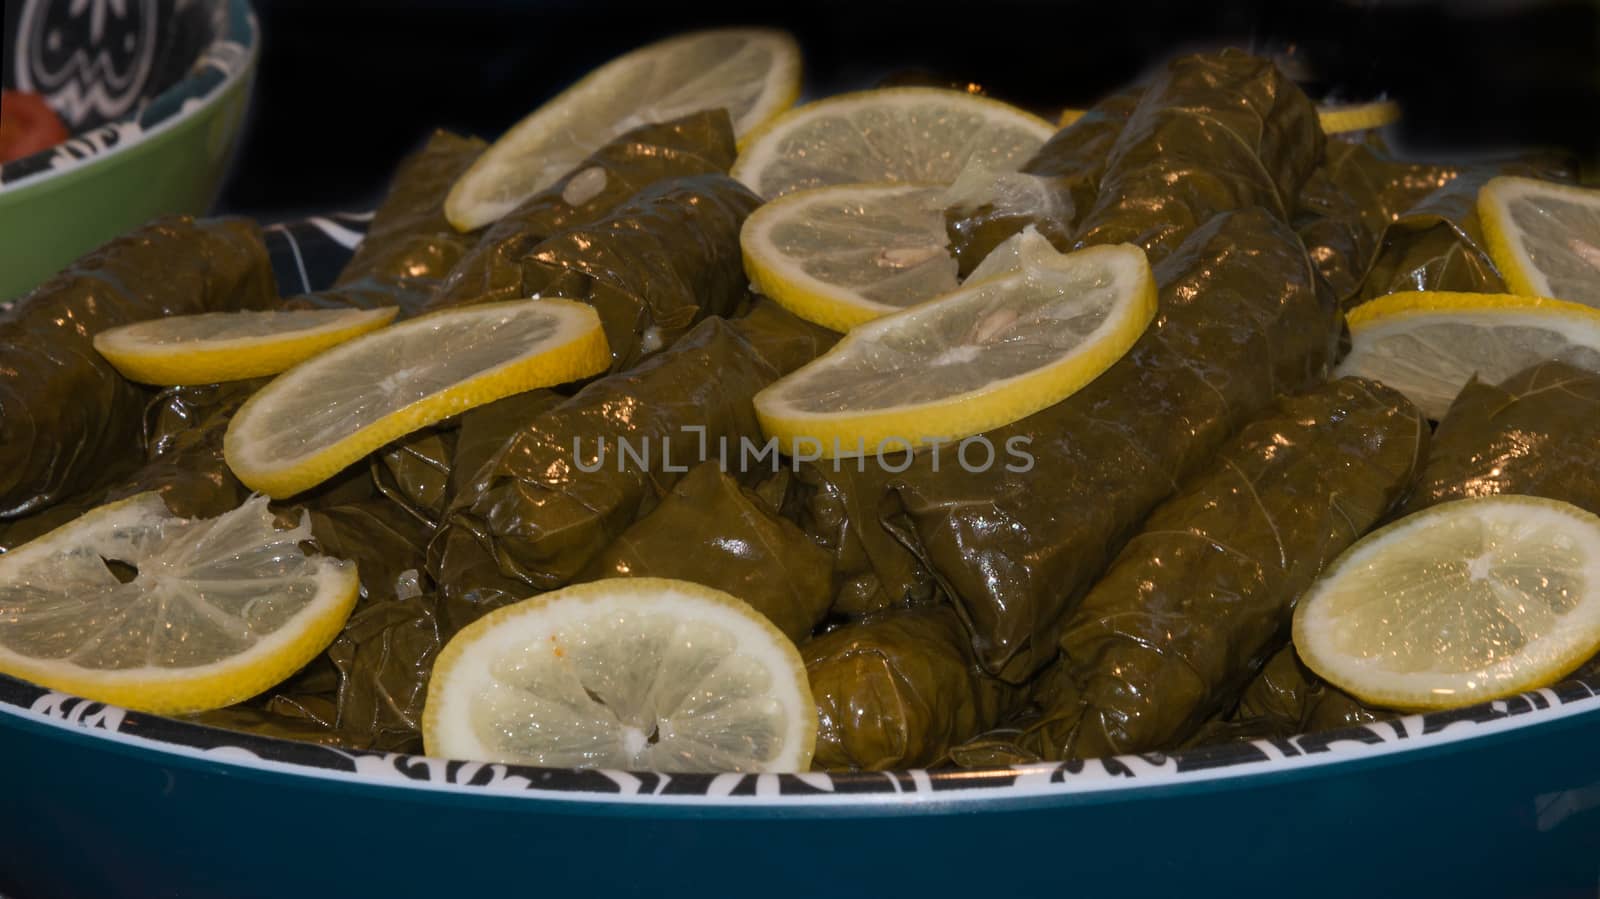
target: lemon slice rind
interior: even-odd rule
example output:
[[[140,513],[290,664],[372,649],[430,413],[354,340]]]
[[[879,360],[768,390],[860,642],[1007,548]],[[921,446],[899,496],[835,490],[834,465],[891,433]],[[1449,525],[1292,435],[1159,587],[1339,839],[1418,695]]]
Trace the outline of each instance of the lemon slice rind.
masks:
[[[1063,108],[1058,116],[1056,124],[1058,129],[1063,129],[1070,126],[1083,117],[1088,113],[1088,109],[1072,108]]]
[[[548,298],[476,305],[437,311],[355,339],[321,354],[279,376],[247,400],[233,418],[224,437],[224,456],[231,470],[247,487],[281,499],[313,487],[371,452],[400,437],[464,411],[516,393],[566,383],[602,372],[610,365],[610,354],[597,312],[589,305],[564,299]],[[516,315],[550,318],[554,330],[536,343],[515,348],[517,354],[348,430],[339,438],[290,454],[277,445],[279,432],[298,426],[302,414],[320,410],[316,388],[330,374],[356,369],[361,385],[380,392],[384,383],[397,374],[385,350],[448,328],[462,334],[475,327],[487,328]]]
[[[1530,496],[1498,495],[1447,502],[1402,519],[1368,535],[1335,560],[1298,605],[1293,622],[1293,641],[1303,661],[1322,678],[1372,705],[1416,711],[1458,707],[1518,694],[1559,681],[1600,650],[1600,518],[1568,503]],[[1378,658],[1359,658],[1335,644],[1350,637],[1348,620],[1339,604],[1356,600],[1339,594],[1342,580],[1381,563],[1383,553],[1408,553],[1407,569],[1423,564],[1418,549],[1434,529],[1458,516],[1472,516],[1486,527],[1499,527],[1501,535],[1524,536],[1532,531],[1558,532],[1581,552],[1584,594],[1550,631],[1537,635],[1518,651],[1495,662],[1465,671],[1433,670],[1396,671],[1384,664],[1379,646],[1372,647]],[[1389,634],[1408,623],[1385,619],[1368,628]],[[1411,640],[1448,639],[1448,635],[1431,632],[1409,636]],[[1454,628],[1464,626],[1462,617],[1448,614]],[[1420,607],[1412,620],[1425,616]],[[1507,552],[1503,543],[1495,551]]]
[[[1458,392],[1474,374],[1494,384],[1545,358],[1558,358],[1584,368],[1600,367],[1600,311],[1580,304],[1540,297],[1431,291],[1394,293],[1358,306],[1347,318],[1352,339],[1352,352],[1338,365],[1335,376],[1354,375],[1376,379],[1407,395],[1429,418],[1440,419]],[[1465,359],[1453,370],[1440,364],[1439,357],[1471,346],[1457,334],[1447,338],[1441,331],[1435,341],[1424,340],[1428,328],[1471,327],[1490,334],[1494,329],[1514,329],[1525,334],[1561,339],[1561,347],[1554,348],[1546,341],[1519,354],[1508,344],[1478,358]],[[1383,349],[1384,341],[1420,341],[1443,350],[1426,359],[1411,351],[1397,353]]]
[[[296,575],[297,580],[315,579],[317,592],[300,610],[245,651],[208,664],[185,667],[144,666],[135,668],[97,669],[23,654],[7,646],[0,646],[0,671],[58,690],[97,701],[157,714],[191,713],[231,705],[261,693],[293,674],[321,653],[338,634],[360,595],[356,564],[318,556],[314,575]],[[169,512],[159,494],[146,493],[100,507],[1,556],[0,586],[29,567],[45,563],[50,555],[78,546],[95,533],[113,529],[148,529],[164,523],[185,523]],[[261,528],[270,528],[271,517],[264,498],[256,497],[226,516],[254,516]],[[288,544],[310,539],[310,527],[304,519],[295,529],[272,533],[273,543]],[[270,589],[272,579],[262,578],[264,590]]]
[[[1476,208],[1489,254],[1512,292],[1526,295],[1577,301],[1582,298],[1575,296],[1561,296],[1552,286],[1547,273],[1541,271],[1529,255],[1521,228],[1513,221],[1510,207],[1514,201],[1532,195],[1546,195],[1568,200],[1593,209],[1596,221],[1600,223],[1600,190],[1515,176],[1499,176],[1489,180],[1479,190]],[[1573,235],[1574,239],[1585,239],[1594,254],[1589,263],[1594,269],[1593,304],[1585,300],[1585,305],[1600,305],[1600,233],[1588,235]]]
[[[794,645],[764,616],[731,595],[691,582],[655,578],[619,578],[574,585],[495,610],[462,630],[441,651],[433,668],[423,718],[424,744],[428,755],[508,763],[553,764],[548,756],[527,757],[487,744],[473,719],[492,691],[505,685],[495,668],[516,654],[538,654],[531,663],[557,666],[560,676],[576,677],[594,705],[584,733],[571,736],[601,746],[599,763],[581,766],[637,769],[652,767],[647,761],[694,749],[692,739],[673,747],[668,720],[685,711],[680,704],[662,710],[661,749],[647,749],[638,733],[627,733],[632,716],[648,711],[631,706],[651,704],[663,691],[688,690],[692,684],[662,684],[663,670],[682,670],[683,659],[670,653],[694,654],[697,639],[705,646],[718,641],[703,629],[711,627],[735,642],[732,655],[756,660],[769,677],[771,715],[784,721],[781,747],[743,770],[796,772],[808,770],[815,745],[817,716],[803,662]],[[604,632],[593,628],[629,616],[675,627],[674,639],[663,643],[665,656],[637,651],[635,645],[603,646]],[[628,660],[652,658],[658,678],[647,682],[642,677],[653,672],[608,671],[580,673],[585,665],[573,640],[589,651],[621,655]],[[622,691],[621,683],[646,691],[648,699],[600,695],[608,690],[598,679]],[[653,766],[655,770],[728,770],[724,767],[697,766],[693,763]],[[720,697],[705,695],[696,700],[703,706],[716,707]],[[542,731],[564,726],[558,720],[536,722]],[[554,689],[555,677],[542,677],[539,689]],[[559,766],[573,765],[572,758],[553,760]],[[725,658],[707,676],[725,667]],[[598,719],[601,733],[592,732]]]
[[[247,311],[167,317],[113,328],[95,335],[93,347],[127,378],[136,382],[166,386],[202,385],[277,374],[332,347],[391,323],[398,313],[397,306],[370,310],[333,310]],[[253,335],[215,338],[174,335],[179,327],[201,332],[213,324],[234,334],[241,329],[257,331]]]
[[[1381,128],[1399,121],[1402,112],[1397,102],[1390,100],[1383,100],[1356,104],[1318,106],[1317,111],[1320,125],[1325,134],[1332,135]],[[1057,127],[1064,128],[1069,126],[1088,113],[1087,109],[1067,108],[1062,110],[1057,119]]]
[[[971,157],[940,153],[940,161],[950,177],[944,179],[927,177],[925,173],[900,175],[880,168],[904,165],[912,149],[871,144],[872,160],[881,167],[851,176],[833,177],[821,184],[763,186],[763,175],[779,158],[784,141],[805,126],[823,118],[844,116],[891,107],[944,106],[972,113],[986,120],[985,130],[1009,127],[1024,137],[1024,143],[1018,146],[1010,169],[1020,168],[1058,129],[1050,122],[1024,110],[984,96],[940,88],[908,87],[885,88],[835,95],[791,109],[750,133],[741,144],[741,152],[729,174],[768,200],[799,189],[849,183],[947,183],[956,179]],[[1003,166],[990,166],[999,172]]]
[[[609,128],[576,143],[568,137],[568,152],[555,157],[550,150],[550,141],[572,133],[574,123],[592,118],[594,107],[611,107],[620,88],[630,87],[630,75],[653,73],[664,59],[693,49],[695,43],[737,38],[756,51],[764,50],[772,56],[759,95],[733,122],[736,136],[742,137],[793,104],[799,94],[801,82],[801,54],[792,36],[783,31],[761,28],[729,28],[684,33],[634,50],[598,67],[511,127],[453,185],[445,201],[446,218],[461,232],[471,231],[500,219],[529,196],[553,182],[609,140],[647,122],[668,119],[708,107],[632,110]],[[509,191],[496,189],[517,181],[531,163],[545,174],[522,181]],[[708,93],[726,92],[727,85],[712,85]],[[706,77],[703,72],[680,89]]]
[[[1087,385],[1127,353],[1154,318],[1157,306],[1156,286],[1143,250],[1127,244],[1091,247],[1068,254],[1055,253],[1035,230],[1029,229],[998,247],[989,259],[1013,256],[1023,268],[1002,273],[979,270],[960,289],[912,308],[856,327],[825,355],[759,392],[753,401],[765,435],[778,439],[780,451],[796,456],[801,446],[827,460],[876,452],[897,452],[969,437],[1008,424],[1058,402]],[[1121,285],[1103,321],[1060,359],[989,383],[982,387],[922,402],[858,411],[813,411],[798,407],[789,394],[804,391],[808,379],[872,352],[900,328],[916,328],[967,307],[983,307],[994,294],[1027,289],[1040,265],[1064,271],[1099,266]]]
[[[1331,135],[1381,128],[1399,121],[1402,113],[1399,104],[1391,99],[1345,105],[1326,105],[1317,107],[1318,118],[1324,133]]]
[[[819,325],[842,332],[862,323],[908,308],[869,299],[857,288],[830,282],[805,271],[802,260],[793,259],[773,242],[774,230],[804,214],[807,209],[847,201],[858,201],[863,211],[871,211],[873,205],[909,194],[942,192],[940,185],[900,184],[839,185],[795,192],[761,206],[747,218],[740,235],[746,272],[758,292],[770,298],[798,316]],[[940,211],[932,213],[937,227],[928,231],[926,249],[949,261],[949,289],[958,286],[955,262],[945,249],[948,244]],[[868,230],[861,234],[861,249],[870,251],[880,232]],[[890,253],[894,248],[879,248]]]

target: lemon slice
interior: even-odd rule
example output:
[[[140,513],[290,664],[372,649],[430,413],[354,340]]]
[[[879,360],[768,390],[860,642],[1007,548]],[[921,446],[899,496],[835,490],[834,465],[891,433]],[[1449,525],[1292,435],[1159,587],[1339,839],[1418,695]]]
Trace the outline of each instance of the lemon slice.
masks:
[[[446,198],[445,211],[448,220],[460,231],[470,231],[498,220],[532,194],[553,183],[610,140],[642,124],[666,121],[706,109],[727,108],[737,136],[743,136],[793,104],[800,90],[801,60],[798,44],[785,31],[747,28],[691,32],[640,48],[606,63],[517,123],[497,141],[457,181]]]
[[[1363,103],[1318,106],[1317,112],[1323,131],[1330,135],[1381,128],[1398,121],[1402,115],[1399,105],[1390,99]]]
[[[109,329],[96,335],[92,345],[125,377],[142,383],[170,386],[209,384],[276,374],[331,347],[387,325],[397,316],[397,307],[368,310],[286,310],[213,313],[166,317]]]
[[[1369,703],[1405,709],[1458,707],[1555,683],[1600,649],[1600,518],[1569,504],[1540,498],[1505,495],[1445,503],[1403,519],[1364,538],[1344,553],[1300,602],[1293,619],[1293,641],[1305,663],[1323,678]]]
[[[1534,297],[1446,292],[1404,292],[1384,296],[1356,308],[1348,317],[1353,349],[1336,370],[1336,376],[1354,375],[1375,379],[1405,394],[1428,417],[1438,420],[1474,374],[1488,383],[1497,383],[1540,361],[1555,358],[1586,369],[1600,371],[1600,312],[1578,304]]]
[[[593,307],[567,300],[544,299],[482,304],[425,315],[345,343],[282,374],[250,398],[233,417],[224,438],[224,457],[237,478],[250,488],[280,499],[313,487],[384,444],[470,408],[534,388],[561,384],[604,371],[611,361],[600,321]]]
[[[1490,179],[1479,191],[1477,208],[1491,256],[1510,288],[1517,293],[1557,298],[1600,308],[1600,191],[1518,177],[1502,176]]]
[[[1401,116],[1400,106],[1395,101],[1386,100],[1355,104],[1327,105],[1318,107],[1317,112],[1322,129],[1328,135],[1380,128],[1398,121]],[[1065,108],[1060,114],[1056,123],[1059,128],[1068,127],[1086,114],[1087,110],[1075,108]]]
[[[794,645],[765,617],[734,596],[693,583],[659,578],[605,579],[566,588],[495,611],[462,630],[441,650],[432,672],[422,729],[428,755],[548,766],[684,772],[795,772],[808,770],[814,749],[818,718],[803,663]]]
[[[844,185],[797,192],[759,207],[746,221],[740,234],[746,271],[757,290],[807,320],[840,331],[946,293],[960,285],[956,262],[949,252],[943,216],[945,188],[938,186],[906,185]]]
[[[358,597],[356,564],[305,554],[298,545],[312,536],[305,515],[294,529],[277,531],[265,497],[253,497],[236,510],[210,520],[182,519],[171,514],[158,494],[148,493],[98,508],[0,557],[0,671],[94,700],[165,715],[220,708],[254,696],[294,673],[327,647],[339,631]],[[122,563],[131,578],[119,577],[107,562]]]
[[[1144,251],[1130,245],[1097,246],[1067,254],[1059,253],[1031,227],[997,248],[959,289],[922,305],[857,327],[824,356],[769,386],[755,397],[756,412],[766,434],[779,440],[781,450],[795,457],[830,458],[882,454],[963,438],[1010,423],[1071,395],[1123,356],[1145,330],[1156,310],[1156,290]]]
[[[950,185],[971,161],[991,171],[1013,171],[1021,167],[1056,130],[1048,121],[999,101],[967,93],[935,88],[891,88],[839,95],[795,108],[748,136],[731,174],[765,198],[773,198],[802,189],[849,183],[899,182]]]

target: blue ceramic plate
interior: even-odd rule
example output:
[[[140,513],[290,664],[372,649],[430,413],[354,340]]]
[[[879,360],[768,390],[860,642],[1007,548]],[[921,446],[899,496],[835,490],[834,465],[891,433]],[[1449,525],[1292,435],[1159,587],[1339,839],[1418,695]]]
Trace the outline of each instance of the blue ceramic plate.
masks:
[[[0,677],[0,893],[13,896],[196,897],[558,895],[751,896],[1056,895],[1174,896],[1251,895],[1271,884],[1294,896],[1594,896],[1600,878],[1600,680],[1578,681],[1467,709],[1288,739],[1225,745],[1169,756],[1155,754],[976,771],[769,775],[683,775],[546,769],[335,749],[230,732],[107,706]]]
[[[1154,754],[974,771],[767,775],[682,775],[533,768],[340,749],[231,732],[91,702],[0,676],[0,892],[21,899],[52,896],[349,897],[560,895],[747,896],[1148,895],[1440,896],[1593,897],[1600,888],[1600,675],[1465,709],[1292,738],[1219,745],[1172,755]],[[280,282],[288,292],[325,286],[350,255],[368,216],[334,215],[268,228]]]

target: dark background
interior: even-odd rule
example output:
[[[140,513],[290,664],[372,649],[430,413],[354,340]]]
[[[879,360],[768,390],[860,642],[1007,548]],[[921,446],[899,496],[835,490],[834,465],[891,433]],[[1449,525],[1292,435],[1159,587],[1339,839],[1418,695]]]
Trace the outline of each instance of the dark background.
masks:
[[[307,212],[371,207],[398,160],[436,127],[493,137],[581,74],[621,52],[673,32],[707,25],[768,24],[795,32],[805,53],[808,97],[870,85],[886,75],[912,67],[980,83],[998,96],[1038,108],[1085,105],[1182,50],[1229,44],[1293,57],[1314,93],[1355,100],[1387,93],[1406,107],[1396,140],[1416,153],[1491,151],[1525,145],[1565,145],[1593,164],[1600,138],[1600,2],[1327,0],[1184,2],[969,0],[964,3],[851,0],[646,3],[599,0],[392,0],[372,3],[331,0],[254,0],[265,34],[253,115],[220,208],[276,220]]]

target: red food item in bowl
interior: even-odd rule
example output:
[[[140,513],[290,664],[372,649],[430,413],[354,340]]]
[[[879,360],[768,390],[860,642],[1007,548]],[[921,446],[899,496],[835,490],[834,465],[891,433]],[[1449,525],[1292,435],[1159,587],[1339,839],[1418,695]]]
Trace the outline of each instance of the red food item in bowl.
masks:
[[[70,135],[65,125],[39,94],[19,91],[0,91],[0,163],[12,161],[49,148],[66,140]]]

